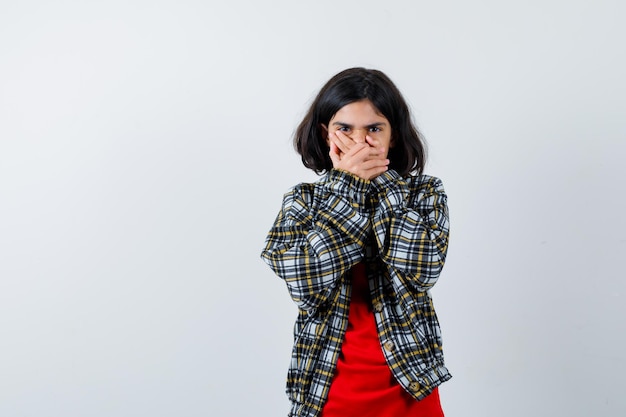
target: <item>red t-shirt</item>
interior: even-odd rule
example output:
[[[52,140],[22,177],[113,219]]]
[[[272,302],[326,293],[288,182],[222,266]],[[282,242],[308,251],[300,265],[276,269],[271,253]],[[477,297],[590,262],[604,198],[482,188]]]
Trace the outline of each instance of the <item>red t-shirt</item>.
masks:
[[[379,342],[375,320],[370,301],[368,284],[364,264],[360,263],[352,268],[352,294],[349,313],[348,325],[333,381],[330,388],[327,400],[322,411],[321,417],[412,417],[444,417],[437,388],[429,395],[420,401],[415,400],[397,383],[386,362]]]

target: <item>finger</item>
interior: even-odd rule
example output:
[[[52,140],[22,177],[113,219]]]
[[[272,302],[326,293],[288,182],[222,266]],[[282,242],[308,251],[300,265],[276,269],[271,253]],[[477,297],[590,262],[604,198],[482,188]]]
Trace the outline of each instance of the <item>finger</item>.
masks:
[[[369,171],[363,174],[366,179],[371,180],[372,180],[382,174],[388,170],[388,167],[382,167],[374,170]]]
[[[380,142],[379,140],[374,138],[369,135],[366,135],[365,139],[370,145],[374,146],[378,144],[380,144]]]
[[[365,138],[366,141],[370,146],[375,147],[379,147],[381,146],[381,142],[377,139],[370,137],[372,136],[367,135]]]
[[[345,154],[345,157],[353,160],[361,162],[365,160],[375,158],[376,151],[374,150],[368,145],[364,143],[358,143],[353,146],[348,153]]]
[[[332,141],[330,143],[330,148],[331,152],[341,160],[342,158],[343,153],[339,147],[337,146],[336,142]]]
[[[366,144],[362,143],[360,144],[356,144],[347,155],[348,156],[353,157],[359,159],[363,161],[371,159],[384,159],[384,153],[379,149],[374,148]]]
[[[351,147],[347,144],[340,138],[337,135],[329,134],[328,138],[331,143],[334,143],[337,148],[343,153],[347,153],[350,151]]]
[[[356,144],[356,143],[353,139],[348,136],[343,132],[339,130],[335,130],[337,131],[334,131],[335,135],[346,147],[350,148]]]
[[[388,167],[389,163],[389,159],[371,159],[373,160],[364,161],[364,162],[360,164],[361,169],[366,170],[370,170],[379,168]]]
[[[329,155],[333,164],[333,167],[337,167],[340,161],[339,153],[339,149],[333,141],[331,141],[330,144],[330,148]]]
[[[374,178],[387,171],[389,168],[387,164],[383,165],[375,165],[371,166],[365,165],[361,166],[361,175],[362,177],[370,180]]]
[[[369,135],[365,137],[366,141],[371,147],[375,148],[380,152],[384,152],[384,148],[381,143],[380,140],[373,138]]]

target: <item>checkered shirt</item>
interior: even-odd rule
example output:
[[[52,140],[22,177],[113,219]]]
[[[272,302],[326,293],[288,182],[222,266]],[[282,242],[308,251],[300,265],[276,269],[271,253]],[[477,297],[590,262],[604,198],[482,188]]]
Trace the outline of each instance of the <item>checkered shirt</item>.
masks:
[[[285,194],[281,210],[268,234],[261,257],[286,284],[289,292],[299,310],[294,329],[294,343],[287,381],[287,393],[292,405],[289,417],[314,417],[320,414],[331,384],[347,326],[351,291],[351,267],[360,261],[365,263],[379,339],[388,365],[397,382],[416,399],[422,399],[437,386],[451,378],[443,360],[441,333],[429,291],[438,279],[446,257],[449,229],[447,198],[440,179],[426,175],[402,177],[391,169],[369,182],[341,170],[332,170],[316,182],[299,184]]]

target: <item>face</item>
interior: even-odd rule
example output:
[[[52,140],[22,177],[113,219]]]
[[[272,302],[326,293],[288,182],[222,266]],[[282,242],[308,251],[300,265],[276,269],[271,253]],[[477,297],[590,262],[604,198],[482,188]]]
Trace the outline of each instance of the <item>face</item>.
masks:
[[[391,136],[391,127],[389,122],[374,106],[369,100],[366,99],[345,105],[332,117],[327,126],[323,126],[329,135],[337,131],[340,131],[357,143],[361,142],[365,142],[365,137],[368,136],[379,141],[384,148],[385,158],[390,147],[393,147],[393,142]]]

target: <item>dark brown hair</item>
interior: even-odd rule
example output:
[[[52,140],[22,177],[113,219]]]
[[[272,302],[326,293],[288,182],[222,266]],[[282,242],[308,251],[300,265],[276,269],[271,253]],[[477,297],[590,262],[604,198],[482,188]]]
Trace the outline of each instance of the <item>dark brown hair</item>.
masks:
[[[362,68],[352,68],[342,71],[333,77],[324,85],[311,105],[306,115],[296,130],[294,138],[294,146],[302,158],[304,165],[319,174],[329,171],[333,167],[325,135],[322,125],[327,125],[335,114],[345,105],[365,99],[371,101],[374,106],[390,123],[394,147],[390,148],[388,156],[390,163],[389,167],[403,176],[413,173],[420,174],[424,168],[426,157],[425,141],[413,122],[409,108],[400,92],[390,79],[382,71]]]

